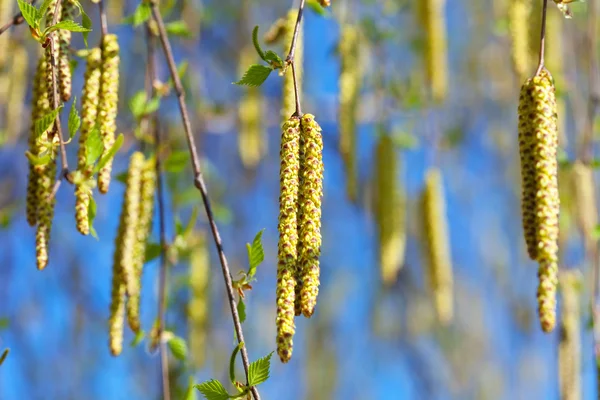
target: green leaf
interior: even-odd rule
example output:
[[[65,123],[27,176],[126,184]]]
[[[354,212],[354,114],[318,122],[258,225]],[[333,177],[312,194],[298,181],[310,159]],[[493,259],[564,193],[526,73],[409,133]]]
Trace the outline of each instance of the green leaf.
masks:
[[[43,2],[38,10],[38,12],[39,20],[46,16],[47,11],[50,5],[53,0],[44,0],[44,2]]]
[[[43,153],[43,155],[37,156],[32,153],[26,150],[25,154],[28,159],[32,165],[39,166],[45,165],[49,163],[52,159],[50,153]]]
[[[127,171],[124,171],[115,176],[114,179],[124,184],[128,183],[127,182],[127,175],[128,175]]]
[[[248,243],[246,244],[249,263],[249,267],[247,275],[250,279],[254,277],[257,268],[264,260],[264,251],[262,243],[262,235],[265,229],[261,229],[256,235],[251,245]]]
[[[40,118],[35,121],[35,135],[38,137],[49,129],[55,121],[61,110],[63,106],[61,105],[56,109],[51,111],[47,114]]]
[[[197,393],[194,389],[194,381],[192,376],[190,376],[189,379],[189,383],[188,387],[184,396],[184,400],[196,400],[197,398]]]
[[[80,127],[81,123],[81,119],[78,112],[76,108],[76,102],[77,98],[75,97],[73,101],[71,109],[69,114],[68,123],[69,134],[71,139],[73,138]]]
[[[234,82],[234,84],[241,85],[246,85],[252,87],[257,87],[261,85],[268,77],[272,71],[272,68],[257,64],[254,64],[249,67],[242,78],[242,79],[237,82]]]
[[[191,32],[188,27],[186,23],[182,20],[178,20],[165,24],[165,27],[167,34],[181,37],[188,38],[192,36]]]
[[[258,33],[259,27],[258,25],[254,27],[252,34],[252,40],[255,48],[260,58],[266,61],[265,54],[261,47],[259,42],[258,39]]]
[[[240,296],[237,306],[237,311],[239,316],[240,322],[240,323],[244,323],[246,319],[247,315],[246,314],[246,307],[244,302],[242,298]]]
[[[80,6],[80,9],[82,17],[82,26],[87,29],[89,29],[89,31],[84,31],[82,34],[85,46],[88,47],[88,43],[87,40],[89,33],[92,29],[92,21],[90,17],[86,14]]]
[[[8,348],[6,348],[0,356],[0,367],[3,364],[9,353],[10,349]]]
[[[137,7],[133,14],[124,19],[123,23],[132,25],[136,27],[146,22],[150,18],[151,14],[151,7],[149,2],[142,1]]]
[[[597,225],[594,229],[592,233],[592,237],[596,240],[600,239],[600,225]]]
[[[31,28],[36,29],[39,27],[39,20],[41,19],[41,15],[39,15],[38,10],[32,5],[22,0],[17,0],[19,9],[24,18],[27,23]]]
[[[97,206],[95,200],[92,195],[89,196],[88,213],[88,221],[90,229],[90,234],[97,240],[99,239],[96,231],[93,225],[97,212]]]
[[[88,32],[92,29],[86,28],[72,20],[63,20],[52,26],[45,29],[44,34],[46,35],[51,32],[61,29],[73,32]]]
[[[181,361],[185,361],[187,357],[187,346],[186,341],[182,338],[177,336],[173,336],[168,342],[168,346],[171,351],[174,357]]]
[[[98,124],[89,133],[85,143],[86,151],[86,164],[89,166],[95,163],[98,159],[104,150],[104,147]]]
[[[146,246],[145,253],[145,259],[144,263],[147,263],[159,257],[159,256],[161,252],[161,248],[160,244],[151,242],[148,242]]]
[[[237,346],[234,348],[230,357],[229,371],[229,375],[231,383],[237,388],[235,376],[235,361],[237,354],[241,349],[244,345],[244,342],[239,342]]]
[[[137,120],[143,115],[146,103],[146,93],[142,90],[133,95],[129,101],[129,107],[132,114]]]
[[[225,400],[229,399],[229,395],[224,387],[221,382],[215,379],[211,379],[210,381],[204,382],[195,386],[204,396],[208,400]]]
[[[177,68],[178,74],[179,79],[182,80],[187,70],[189,64],[187,60],[184,60],[179,64]],[[170,77],[167,82],[168,87],[172,87],[174,86],[172,78]]]
[[[271,352],[266,356],[255,361],[250,364],[248,372],[248,385],[252,387],[252,386],[256,386],[264,382],[269,378],[270,362],[273,352]]]
[[[181,150],[172,152],[166,160],[165,159],[164,167],[167,172],[178,173],[182,171],[188,163],[189,157],[189,152]]]
[[[94,173],[96,173],[101,169],[112,159],[113,159],[116,154],[121,147],[124,141],[124,137],[122,133],[117,136],[117,137],[112,147],[106,152],[102,156],[100,160],[94,169]]]
[[[132,341],[130,343],[130,347],[137,347],[144,339],[146,335],[144,331],[140,329],[136,334]]]
[[[160,105],[160,97],[154,97],[145,104],[144,113],[144,115],[148,115],[153,113],[159,109]]]
[[[320,5],[317,1],[313,0],[309,0],[306,4],[312,11],[321,16],[327,17],[329,15],[328,14],[325,8]]]
[[[273,51],[269,50],[265,52],[265,61],[272,65],[273,68],[283,68],[284,62],[280,56],[276,53]]]

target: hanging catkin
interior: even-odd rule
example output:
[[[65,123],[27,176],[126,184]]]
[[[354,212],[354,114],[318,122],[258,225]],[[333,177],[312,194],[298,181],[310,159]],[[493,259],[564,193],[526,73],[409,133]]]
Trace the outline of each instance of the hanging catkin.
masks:
[[[14,16],[14,10],[17,6],[16,2],[12,0],[0,0],[0,21],[6,21]],[[0,41],[0,71],[4,66],[4,64],[10,52],[7,51],[8,47],[11,31],[10,29],[3,33],[3,37]],[[2,95],[2,85],[0,85],[0,104],[3,104],[5,99]]]
[[[81,102],[81,124],[78,155],[78,170],[83,172],[87,175],[92,172],[87,165],[87,157],[86,142],[90,133],[95,126],[98,113],[98,106],[101,72],[101,50],[98,48],[92,48],[88,56],[83,90]],[[89,182],[83,182],[76,185],[75,191],[76,201],[76,225],[79,232],[85,235],[89,234],[88,210],[91,194],[91,186]]]
[[[207,248],[206,239],[199,234],[196,239],[192,241],[193,245],[193,249],[190,255],[190,300],[188,304],[188,340],[190,347],[190,357],[194,367],[198,369],[203,367],[205,360],[207,335],[209,316],[209,280],[210,276],[209,261],[209,253]]]
[[[61,30],[58,30],[59,47],[58,70],[60,96],[65,103],[71,98],[71,81],[70,54],[71,32],[62,28]],[[74,3],[70,0],[63,0],[61,4],[62,9],[61,16],[61,20],[73,20],[74,18],[76,8]]]
[[[394,143],[389,135],[383,134],[378,139],[374,154],[375,168],[373,181],[375,186],[374,191],[374,201],[373,205],[375,220],[377,225],[379,245],[379,259],[381,271],[381,277],[383,284],[389,286],[394,284],[398,273],[402,267],[404,256],[406,236],[404,224],[404,200],[401,192],[398,187],[396,176],[397,166],[397,158]]]
[[[117,36],[113,34],[108,34],[104,36],[102,44],[102,71],[99,97],[98,120],[102,137],[105,151],[108,151],[114,143],[115,137],[118,100],[119,76],[119,47]],[[101,193],[107,193],[109,188],[112,166],[112,159],[98,172],[98,188]]]
[[[282,108],[281,113],[282,121],[285,123],[295,111],[295,95],[292,69],[290,66],[284,76],[282,99]],[[303,22],[301,21],[298,30],[297,38],[294,57],[294,65],[296,76],[296,82],[298,86],[299,95],[302,96],[303,56],[304,48],[303,31]],[[294,33],[294,29],[298,15],[297,10],[289,10],[287,17],[285,33],[283,40],[284,50],[286,54],[290,49]]]
[[[356,146],[357,136],[356,127],[358,100],[362,79],[361,63],[359,57],[360,52],[359,39],[359,31],[354,25],[344,25],[341,30],[339,45],[340,62],[339,97],[339,111],[338,115],[340,134],[340,151],[346,171],[346,192],[350,201],[357,201],[358,181],[356,159]]]
[[[319,259],[321,251],[321,199],[323,195],[323,161],[322,157],[323,143],[321,128],[311,114],[304,114],[301,119],[300,160],[299,178],[300,182],[298,231],[299,235],[298,252],[298,282],[301,282],[300,297],[300,308],[304,317],[311,317],[316,305],[319,288],[319,278],[320,272]]]
[[[531,10],[531,0],[510,0],[508,16],[510,33],[512,42],[512,60],[514,70],[521,83],[530,72],[530,56],[529,33],[529,21]]]
[[[595,240],[594,235],[594,231],[598,223],[594,178],[592,169],[587,165],[577,160],[572,166],[571,175],[572,192],[574,195],[576,222],[581,235],[584,239],[587,247],[593,246]]]
[[[582,398],[581,383],[581,343],[580,320],[580,303],[579,299],[582,282],[582,277],[578,270],[570,270],[561,273],[560,282],[560,286],[562,298],[561,315],[561,328],[558,361],[560,395],[562,400],[579,400]]]
[[[436,102],[441,102],[445,100],[447,94],[448,78],[447,51],[447,39],[445,15],[445,10],[446,0],[421,0],[419,4],[420,19],[425,31],[425,38],[424,59],[426,74],[432,99]]]
[[[427,173],[425,179],[425,187],[422,195],[423,229],[425,236],[425,252],[428,264],[428,280],[434,299],[434,304],[438,319],[443,324],[450,322],[453,316],[453,279],[449,238],[447,223],[446,208],[441,173],[437,168],[432,168]]]
[[[300,159],[299,155],[300,143],[300,118],[293,116],[283,124],[282,131],[280,157],[281,162],[280,171],[280,190],[278,228],[279,235],[278,252],[277,287],[276,295],[277,299],[277,352],[282,362],[288,362],[292,356],[293,346],[293,336],[295,331],[294,316],[294,306],[296,279],[295,275],[298,258],[297,250],[298,242],[298,223],[297,219],[298,205]]]
[[[137,291],[129,293],[127,301],[127,316],[129,325],[133,332],[138,332],[140,328],[140,323],[139,319],[140,311],[140,300],[141,280],[145,256],[146,244],[151,231],[154,206],[154,194],[156,186],[156,172],[154,159],[151,159],[144,164],[141,174],[141,181],[139,203],[139,217],[136,223],[135,234],[136,235],[133,256],[134,258],[133,271],[137,286]]]

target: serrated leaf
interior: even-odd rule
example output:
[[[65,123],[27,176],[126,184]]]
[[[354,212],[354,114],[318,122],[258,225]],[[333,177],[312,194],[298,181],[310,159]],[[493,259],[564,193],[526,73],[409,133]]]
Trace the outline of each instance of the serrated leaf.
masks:
[[[275,68],[283,68],[284,63],[281,57],[276,53],[273,51],[269,50],[265,52],[265,60]]]
[[[94,173],[96,173],[101,169],[112,159],[113,159],[116,154],[121,147],[124,141],[124,137],[122,133],[117,136],[113,145],[108,151],[104,153],[98,163],[94,169]]]
[[[37,166],[42,166],[48,164],[52,159],[50,153],[44,153],[43,155],[37,156],[32,153],[26,150],[25,154],[28,159],[32,165]]]
[[[17,0],[19,9],[24,18],[27,23],[31,28],[36,29],[39,27],[39,20],[42,18],[38,11],[34,6],[27,2],[22,0]]]
[[[257,233],[251,245],[248,243],[246,244],[249,263],[249,267],[247,275],[251,279],[255,275],[257,267],[264,261],[264,251],[262,243],[262,235],[265,229],[263,229]]]
[[[255,361],[250,364],[248,372],[248,386],[256,386],[264,382],[269,378],[270,371],[270,360],[273,354],[273,351],[266,356]]]
[[[183,170],[188,163],[189,157],[189,152],[181,150],[172,152],[166,160],[165,159],[164,167],[167,172],[176,173],[183,171]]]
[[[8,348],[6,348],[2,353],[2,355],[0,355],[0,367],[3,364],[7,357],[9,353],[10,349]]]
[[[150,242],[146,244],[145,255],[145,259],[144,263],[147,263],[159,257],[159,256],[161,252],[161,248],[160,244],[151,242]]]
[[[96,231],[93,225],[97,212],[97,206],[95,200],[92,195],[89,196],[88,213],[88,221],[90,229],[90,234],[97,240],[99,239]]]
[[[69,114],[68,123],[69,135],[71,139],[73,138],[80,127],[81,123],[81,119],[78,112],[76,108],[76,102],[77,98],[75,97],[73,101],[71,109]]]
[[[247,315],[246,314],[246,307],[244,302],[242,298],[240,298],[237,305],[237,310],[240,321],[240,323],[244,323],[246,319]]]
[[[208,400],[225,400],[229,399],[229,395],[224,387],[220,381],[215,379],[211,379],[210,381],[204,382],[195,386],[204,396]]]
[[[151,14],[151,7],[148,2],[142,1],[137,7],[132,15],[129,16],[123,20],[123,23],[132,25],[136,27],[146,22],[150,18]]]
[[[246,85],[252,87],[257,87],[261,85],[268,77],[272,71],[272,68],[257,64],[253,64],[255,65],[251,65],[245,73],[241,80],[234,82],[234,84],[241,85]]]
[[[252,38],[253,44],[260,58],[266,61],[265,54],[261,47],[259,42],[258,39],[258,33],[259,27],[258,25],[254,27],[252,34]]]
[[[91,131],[86,139],[85,145],[86,149],[86,164],[89,166],[95,163],[98,159],[104,150],[104,147],[100,130],[97,124]]]
[[[171,35],[188,38],[192,36],[191,32],[188,27],[186,23],[182,20],[176,20],[178,21],[173,21],[166,24],[165,25],[166,32]]]
[[[136,334],[132,341],[130,343],[130,347],[135,347],[139,345],[144,339],[146,335],[144,331],[140,329]]]
[[[187,346],[186,341],[182,338],[177,336],[173,336],[168,342],[168,346],[170,350],[174,357],[181,361],[185,361],[187,357]]]
[[[40,118],[35,121],[35,135],[38,137],[43,133],[47,131],[55,121],[61,110],[63,106],[61,104],[58,108],[51,111],[47,114]]]
[[[86,28],[72,20],[64,20],[59,22],[55,25],[49,27],[45,29],[44,34],[46,35],[51,32],[61,29],[61,30],[65,30],[73,32],[88,32],[92,29]]]

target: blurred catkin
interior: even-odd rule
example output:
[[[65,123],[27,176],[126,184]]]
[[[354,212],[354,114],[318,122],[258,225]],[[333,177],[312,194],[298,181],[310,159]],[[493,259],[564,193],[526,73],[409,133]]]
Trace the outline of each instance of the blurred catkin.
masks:
[[[510,0],[510,3],[508,12],[509,26],[512,43],[512,60],[514,70],[521,83],[530,72],[531,60],[530,56],[529,33],[529,21],[531,10],[531,0]]]
[[[580,288],[582,285],[582,276],[578,270],[569,270],[561,273],[560,282],[561,295],[562,299],[561,314],[561,325],[558,361],[560,396],[561,400],[579,400],[582,398],[581,381],[581,357],[580,306]]]
[[[284,76],[282,99],[282,107],[281,114],[282,122],[285,123],[295,111],[295,95],[292,69],[290,66]],[[294,57],[294,64],[299,95],[302,95],[304,39],[303,38],[303,21],[301,21],[298,32]],[[283,38],[284,52],[285,55],[289,51],[293,39],[294,29],[298,15],[298,11],[293,9],[288,12],[285,33]]]
[[[0,0],[0,21],[7,21],[13,17],[14,11],[17,7],[16,1],[10,0]],[[11,54],[7,51],[10,41],[11,29],[9,29],[1,36],[5,36],[0,40],[0,71],[3,67],[8,55]],[[0,104],[3,104],[4,97],[2,95],[2,85],[0,85]]]
[[[117,36],[113,34],[108,34],[104,36],[102,44],[102,72],[99,96],[98,121],[104,145],[104,152],[108,151],[114,143],[115,137],[118,100],[119,76],[119,46]],[[112,159],[98,172],[98,188],[101,193],[107,193],[109,188],[112,166]]]
[[[448,84],[447,37],[445,15],[445,10],[446,0],[423,0],[419,2],[419,18],[425,31],[424,61],[426,74],[432,99],[435,103],[443,102],[447,96]]]
[[[299,197],[299,208],[298,231],[299,235],[298,252],[298,267],[299,275],[302,285],[300,291],[300,308],[304,317],[311,317],[316,305],[319,288],[319,278],[320,272],[319,259],[321,251],[321,201],[323,194],[323,174],[324,170],[322,157],[323,143],[321,128],[311,114],[304,114],[301,119],[300,160],[299,178],[300,182]]]
[[[120,219],[119,230],[115,240],[115,249],[113,263],[113,269],[110,310],[109,325],[109,347],[112,355],[117,356],[122,352],[123,336],[125,313],[125,295],[126,289],[120,262],[122,258],[122,246],[124,231],[122,228],[124,225],[124,216],[123,212]]]
[[[78,170],[82,172],[86,175],[90,175],[91,171],[87,165],[87,157],[86,142],[90,133],[96,124],[98,112],[98,106],[101,72],[101,50],[98,48],[92,48],[88,54],[81,105],[81,125],[79,141],[78,160]],[[83,182],[76,185],[75,193],[76,197],[76,223],[78,231],[85,235],[89,234],[88,210],[91,193],[90,182]]]
[[[397,159],[395,147],[392,138],[388,135],[382,134],[379,138],[375,148],[374,158],[375,162],[373,210],[377,226],[379,245],[379,258],[382,283],[387,286],[393,285],[403,264],[406,240],[406,233],[404,223],[405,209],[403,193],[398,186],[396,175],[397,167]]]
[[[28,53],[24,46],[15,43],[12,47],[11,56],[10,77],[10,81],[8,93],[8,102],[6,106],[6,124],[5,129],[8,135],[6,139],[12,142],[16,141],[21,131],[23,119],[23,109],[24,101],[27,89],[28,73]],[[4,141],[0,136],[0,140]]]
[[[209,317],[209,284],[210,272],[209,253],[205,237],[198,234],[192,242],[192,251],[190,255],[190,300],[188,304],[188,340],[190,347],[190,358],[195,368],[202,368],[204,364],[206,355],[206,347]]]
[[[339,145],[346,172],[346,192],[349,200],[354,202],[357,200],[358,184],[356,150],[357,133],[356,129],[357,121],[358,102],[362,79],[362,72],[360,58],[360,40],[359,31],[356,26],[347,24],[342,26],[340,35],[339,46],[340,63],[339,94],[339,106],[338,117],[340,133],[340,141]]]
[[[293,346],[293,336],[295,331],[294,316],[294,308],[296,277],[296,267],[298,259],[297,249],[298,243],[298,223],[297,219],[298,207],[300,156],[300,118],[293,116],[283,124],[282,131],[280,157],[280,190],[278,228],[279,235],[278,252],[277,287],[276,293],[277,309],[276,325],[277,329],[277,352],[282,362],[288,362],[292,356]]]
[[[58,30],[59,48],[58,69],[59,87],[60,95],[63,101],[66,102],[71,98],[71,79],[70,54],[71,32],[67,30],[62,29]],[[62,10],[60,20],[73,20],[74,18],[76,8],[74,3],[70,0],[63,0],[61,4]]]
[[[573,165],[571,171],[571,189],[574,196],[574,207],[576,223],[581,234],[585,241],[586,246],[589,250],[595,244],[594,231],[598,223],[597,209],[595,191],[595,185],[593,171],[589,166],[577,160]]]
[[[423,224],[425,252],[428,264],[428,278],[434,299],[434,304],[438,319],[443,324],[449,323],[453,316],[453,277],[446,209],[441,172],[436,168],[431,168],[426,173],[424,190],[422,196],[422,220]]]

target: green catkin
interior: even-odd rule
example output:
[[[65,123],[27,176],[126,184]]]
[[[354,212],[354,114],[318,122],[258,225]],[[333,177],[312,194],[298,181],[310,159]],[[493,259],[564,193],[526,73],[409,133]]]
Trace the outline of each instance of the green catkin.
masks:
[[[356,146],[357,136],[356,127],[358,104],[358,100],[362,78],[360,64],[359,30],[353,25],[344,25],[341,30],[339,45],[340,62],[341,68],[339,82],[339,113],[338,117],[340,129],[340,151],[346,171],[346,192],[350,201],[356,202],[358,191],[358,183],[356,159]]]
[[[99,98],[98,117],[99,124],[104,146],[104,151],[108,151],[114,143],[115,137],[118,100],[119,76],[119,47],[117,36],[113,34],[108,34],[104,36],[102,44],[102,71]],[[104,194],[108,192],[111,177],[112,163],[112,159],[98,172],[98,188],[100,192]]]
[[[71,98],[71,79],[70,54],[71,32],[67,30],[62,29],[58,30],[59,48],[58,68],[59,86],[60,95],[63,101],[66,102]],[[74,3],[70,0],[63,0],[61,4],[62,8],[60,20],[73,20],[74,18],[76,8]]]
[[[109,324],[109,347],[112,355],[117,356],[122,352],[124,323],[125,315],[125,298],[126,288],[120,262],[122,258],[122,246],[125,222],[125,213],[121,213],[118,233],[115,241],[116,245],[113,263],[113,270],[110,311]]]
[[[445,15],[445,10],[446,0],[422,0],[419,7],[421,23],[425,30],[425,40],[424,57],[426,74],[432,99],[436,102],[442,102],[446,98],[448,83],[447,46],[447,39]]]
[[[588,247],[592,246],[595,241],[594,234],[595,229],[598,224],[597,208],[596,204],[595,185],[593,171],[589,166],[577,160],[573,165],[571,171],[571,189],[574,196],[576,219],[577,226]]]
[[[295,95],[292,69],[290,66],[284,76],[283,89],[282,98],[283,96],[281,115],[284,124],[295,111]],[[304,51],[303,28],[303,22],[301,21],[299,26],[294,57],[294,64],[299,95],[302,96],[303,56]],[[289,10],[287,17],[285,34],[283,38],[284,52],[289,51],[293,39],[294,29],[298,14],[297,10]]]
[[[429,268],[428,273],[429,283],[434,299],[434,304],[438,320],[442,324],[448,324],[453,319],[453,278],[449,238],[446,216],[446,208],[441,173],[437,168],[432,168],[427,173],[425,179],[425,186],[422,197],[423,227],[425,236],[426,254]]]
[[[189,329],[188,340],[190,347],[190,358],[195,368],[202,368],[205,362],[207,334],[207,327],[209,319],[209,306],[208,301],[210,297],[208,293],[210,272],[209,265],[209,254],[204,236],[198,236],[197,241],[193,246],[193,250],[190,256],[190,301],[188,305],[188,325]]]
[[[510,3],[508,12],[509,26],[512,43],[512,60],[514,70],[520,82],[524,80],[526,76],[530,73],[530,53],[529,36],[528,32],[529,28],[529,18],[531,10],[531,0],[510,0]]]
[[[299,239],[298,268],[302,284],[300,291],[300,307],[305,318],[311,317],[314,312],[318,295],[320,270],[319,261],[322,240],[320,231],[321,227],[321,201],[323,194],[323,162],[322,157],[323,141],[320,127],[311,114],[304,114],[301,120],[300,165],[299,213],[300,217],[298,224]]]
[[[90,133],[95,126],[98,113],[98,107],[101,72],[101,51],[98,47],[90,50],[87,60],[87,65],[84,80],[84,84],[81,105],[81,124],[78,155],[78,170],[83,172],[88,176],[91,172],[87,164],[86,142]],[[92,195],[90,182],[83,182],[76,185],[75,191],[76,201],[76,224],[78,231],[84,235],[88,235],[90,230],[88,216],[88,210],[90,199]]]
[[[277,352],[282,362],[288,362],[292,356],[293,346],[293,336],[295,332],[294,315],[294,308],[296,280],[295,275],[297,262],[298,230],[297,215],[298,205],[300,158],[299,154],[300,146],[300,118],[293,116],[283,124],[282,131],[280,157],[281,162],[280,169],[280,190],[278,228],[279,235],[278,250],[277,289],[276,293],[277,309],[276,325],[277,329]]]
[[[561,400],[579,400],[582,398],[580,369],[581,359],[580,304],[579,296],[582,283],[582,276],[578,270],[571,270],[561,273],[560,282],[561,296],[562,294],[560,343],[559,345],[558,356],[559,384]]]
[[[155,163],[152,159],[145,163],[142,173],[140,192],[139,215],[136,228],[136,240],[134,250],[134,278],[137,282],[138,292],[130,293],[127,302],[127,316],[130,328],[135,332],[138,332],[140,328],[139,316],[141,279],[145,257],[146,244],[152,228],[152,220],[154,208],[154,194],[156,186],[156,176]]]
[[[260,88],[250,87],[245,91],[240,101],[238,114],[239,122],[238,149],[242,163],[247,168],[255,168],[266,153],[266,141],[263,136],[262,115],[262,104],[263,100]],[[256,54],[254,47],[247,47],[242,53],[240,60],[240,70],[250,65]]]

